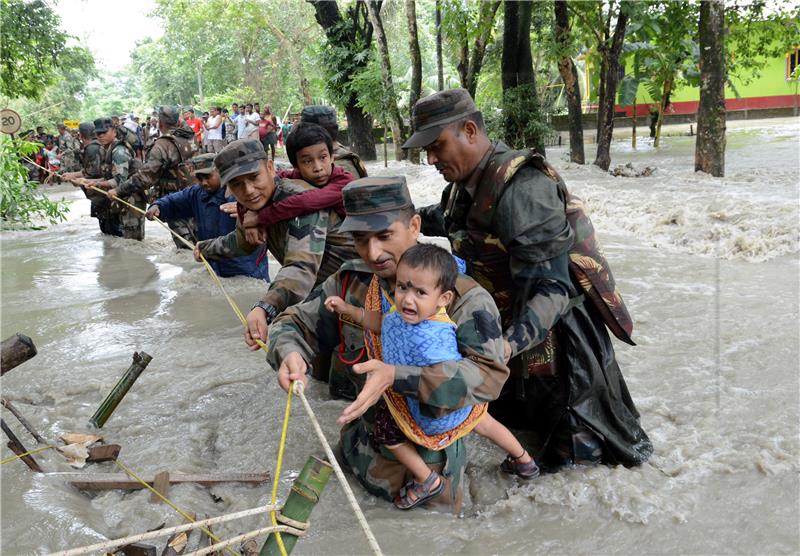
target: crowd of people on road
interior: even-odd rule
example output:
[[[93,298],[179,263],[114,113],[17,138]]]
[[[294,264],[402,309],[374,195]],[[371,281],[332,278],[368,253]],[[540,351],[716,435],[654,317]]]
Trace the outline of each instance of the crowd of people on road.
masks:
[[[640,465],[653,451],[617,362],[609,333],[631,345],[632,322],[582,204],[551,165],[533,149],[516,151],[488,137],[481,114],[467,90],[452,88],[421,99],[413,108],[412,137],[401,147],[425,149],[428,161],[448,183],[438,204],[415,208],[405,176],[369,177],[361,159],[338,141],[338,119],[333,107],[307,105],[288,134],[267,105],[233,104],[230,110],[215,106],[199,119],[192,108],[161,106],[148,124],[142,161],[130,139],[138,133],[109,117],[79,124],[77,170],[61,171],[62,178],[84,189],[103,234],[144,240],[145,219],[158,217],[194,246],[194,258],[211,260],[219,276],[249,275],[266,281],[264,294],[247,313],[244,342],[251,351],[268,343],[268,362],[282,388],[311,377],[326,382],[332,398],[350,400],[337,420],[342,425],[338,457],[368,491],[406,510],[422,505],[460,511],[468,458],[463,438],[474,430],[507,452],[499,470],[525,481],[573,465]],[[282,130],[290,168],[275,164],[275,147]],[[421,235],[447,238],[451,250],[419,242]],[[282,265],[271,280],[266,271],[266,252]],[[118,203],[117,198],[140,208],[144,216]],[[512,431],[520,429],[534,433],[520,438]]]

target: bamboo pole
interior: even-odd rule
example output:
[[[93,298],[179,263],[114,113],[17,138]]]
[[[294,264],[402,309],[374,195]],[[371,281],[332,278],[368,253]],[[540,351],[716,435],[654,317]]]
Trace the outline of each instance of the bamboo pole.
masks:
[[[333,469],[330,464],[313,456],[310,456],[301,472],[294,482],[290,493],[283,507],[281,515],[292,520],[300,522],[306,522],[333,472]],[[281,552],[275,534],[271,532],[261,549],[260,556],[280,556]],[[287,554],[290,554],[297,541],[297,536],[285,532],[281,537]]]
[[[120,379],[91,418],[89,423],[101,429],[108,419],[152,359],[152,357],[144,352],[138,353],[134,351],[133,358],[133,362]]]

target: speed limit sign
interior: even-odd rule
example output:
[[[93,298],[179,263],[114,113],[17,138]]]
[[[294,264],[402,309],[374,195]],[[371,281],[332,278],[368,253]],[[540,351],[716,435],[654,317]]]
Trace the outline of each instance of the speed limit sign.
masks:
[[[0,132],[7,134],[13,134],[20,130],[21,124],[21,119],[18,113],[10,109],[2,109],[0,112]]]

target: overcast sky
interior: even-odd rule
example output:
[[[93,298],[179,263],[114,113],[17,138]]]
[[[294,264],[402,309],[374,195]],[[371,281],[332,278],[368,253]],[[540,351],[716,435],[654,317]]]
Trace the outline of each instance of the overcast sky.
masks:
[[[123,68],[129,61],[129,53],[134,48],[136,41],[148,37],[159,37],[163,32],[156,20],[145,15],[154,9],[154,0],[55,0],[54,5],[56,13],[61,17],[62,27],[66,32],[78,38],[79,42],[90,49],[95,58],[98,69],[115,71]]]

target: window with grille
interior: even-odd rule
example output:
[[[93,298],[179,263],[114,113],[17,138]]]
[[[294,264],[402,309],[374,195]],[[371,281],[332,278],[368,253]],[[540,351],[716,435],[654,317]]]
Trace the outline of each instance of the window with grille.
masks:
[[[797,69],[800,64],[800,48],[796,48],[787,55],[786,62],[786,80],[797,80],[800,70]]]

